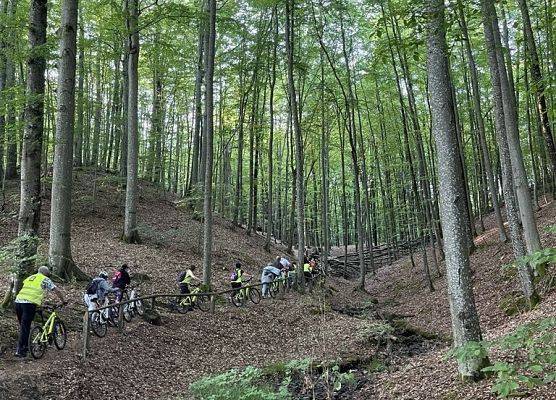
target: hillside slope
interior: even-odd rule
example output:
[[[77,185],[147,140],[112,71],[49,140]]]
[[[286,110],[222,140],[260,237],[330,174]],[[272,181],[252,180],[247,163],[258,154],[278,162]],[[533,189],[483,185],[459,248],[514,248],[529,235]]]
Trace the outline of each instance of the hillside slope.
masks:
[[[100,398],[175,399],[179,395],[189,399],[188,385],[200,377],[235,367],[256,366],[307,358],[323,361],[359,360],[352,366],[357,371],[358,385],[338,399],[481,399],[494,398],[490,393],[491,379],[475,384],[460,384],[455,375],[455,363],[442,360],[449,347],[450,324],[444,277],[435,279],[436,292],[430,294],[422,282],[420,270],[414,271],[406,258],[392,265],[381,269],[375,277],[369,276],[368,294],[353,291],[354,283],[341,279],[329,279],[326,298],[321,292],[305,296],[289,293],[281,300],[271,300],[239,309],[227,304],[218,304],[215,314],[196,312],[181,316],[161,308],[164,324],[158,328],[136,320],[127,325],[123,336],[111,330],[105,339],[92,338],[90,357],[84,361],[80,358],[80,317],[84,309],[81,300],[82,284],[63,285],[72,303],[62,314],[72,330],[68,347],[61,353],[51,348],[41,361],[18,361],[11,356],[14,340],[5,333],[17,330],[14,315],[0,316],[0,399],[85,399]],[[122,197],[113,175],[99,174],[96,180],[96,207],[92,207],[94,174],[80,173],[75,176],[75,198],[72,252],[76,263],[90,275],[122,261],[132,265],[132,271],[147,274],[151,279],[142,286],[142,293],[176,291],[175,276],[183,266],[201,263],[201,224],[176,207],[175,199],[158,191],[148,183],[142,182],[139,212],[143,244],[127,245],[119,240],[123,220],[120,207]],[[516,325],[540,316],[555,315],[556,295],[548,292],[539,307],[533,312],[507,317],[497,305],[503,296],[518,286],[513,276],[500,274],[500,265],[512,259],[509,245],[496,244],[492,221],[487,221],[487,231],[477,240],[478,250],[472,257],[477,303],[485,336],[490,338],[508,332]],[[244,231],[216,218],[214,247],[214,282],[218,289],[226,286],[230,268],[236,260],[243,261],[248,272],[257,275],[261,266],[282,252],[280,248],[273,248],[271,255],[263,250],[264,239],[256,235],[249,237]],[[425,334],[439,338],[427,341],[418,335],[403,349],[397,349],[393,360],[383,372],[375,372],[367,362],[377,349],[361,337],[377,315],[406,315],[405,321]],[[17,190],[10,186],[8,209],[1,216],[0,246],[14,237],[17,230]],[[556,246],[556,237],[546,234],[544,227],[555,222],[556,208],[551,201],[538,213],[544,245]],[[529,391],[526,398],[542,400],[555,398],[553,385]],[[47,241],[49,204],[45,197],[43,205],[42,237]],[[0,293],[6,289],[8,280],[1,274]]]

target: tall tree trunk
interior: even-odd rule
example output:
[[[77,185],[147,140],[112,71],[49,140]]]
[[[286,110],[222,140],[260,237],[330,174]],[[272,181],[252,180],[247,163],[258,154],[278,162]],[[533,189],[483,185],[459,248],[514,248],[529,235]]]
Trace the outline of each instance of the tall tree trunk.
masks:
[[[492,0],[481,0],[486,43],[489,54],[489,64],[491,64],[491,75],[497,73],[501,96],[500,100],[495,96],[494,101],[501,101],[503,109],[505,127],[512,169],[513,183],[517,197],[524,236],[528,252],[531,253],[541,249],[541,245],[531,199],[523,158],[519,141],[519,135],[517,121],[517,115],[514,94],[511,90],[504,61],[496,11]],[[497,61],[496,71],[492,71],[494,59],[493,54]]]
[[[78,66],[79,74],[77,96],[77,122],[75,132],[76,135],[74,143],[74,165],[77,167],[81,167],[83,160],[82,154],[83,148],[83,134],[84,112],[84,77],[85,73],[84,58],[85,37],[84,39],[84,22],[81,14],[79,17],[79,44],[78,42],[79,52]]]
[[[493,171],[487,145],[485,128],[480,99],[480,95],[477,70],[471,47],[462,1],[458,0],[458,12],[460,25],[465,46],[468,65],[470,72],[470,77],[473,96],[473,105],[474,115],[477,125],[481,153],[485,170],[487,177],[487,181],[491,200],[493,207],[499,235],[499,240],[504,243],[507,239],[504,227],[497,195],[497,189],[495,184]]]
[[[94,106],[95,111],[94,114],[94,122],[92,144],[91,160],[92,166],[96,169],[99,164],[100,138],[101,132],[102,104],[102,86],[101,65],[101,61],[99,56],[97,54],[96,77],[96,92]]]
[[[121,126],[120,152],[119,173],[121,177],[126,177],[127,173],[128,138],[129,134],[128,129],[129,82],[129,45],[127,37],[124,46],[124,53],[122,69],[122,96],[121,101],[122,105]],[[127,6],[128,0],[124,0],[125,6],[125,12],[127,16]]]
[[[297,258],[298,262],[297,269],[298,267],[297,275],[300,280],[302,289],[304,286],[304,279],[303,270],[305,246],[304,204],[305,202],[303,162],[304,162],[303,150],[302,146],[303,142],[301,128],[299,118],[299,112],[294,77],[294,56],[293,52],[294,40],[294,28],[295,0],[286,0],[285,44],[287,59],[287,88],[290,104],[290,111],[292,118],[295,139],[296,173],[297,220],[298,244]]]
[[[24,277],[29,273],[33,264],[32,260],[37,251],[41,206],[41,181],[40,183],[44,105],[46,57],[42,47],[46,44],[47,16],[47,0],[31,0],[29,12],[29,31],[28,35],[30,47],[26,93],[25,122],[21,163],[21,187],[18,232],[20,240],[20,259],[24,260],[19,264],[13,293],[17,294],[21,288]]]
[[[275,161],[273,156],[274,152],[274,92],[276,81],[276,65],[278,61],[277,56],[278,34],[278,18],[276,14],[277,10],[275,6],[272,12],[273,30],[274,34],[273,43],[272,58],[270,62],[272,63],[270,77],[269,111],[269,119],[270,127],[268,149],[268,189],[267,212],[267,216],[266,239],[264,248],[268,252],[270,252],[270,245],[272,232],[274,227],[273,222],[273,165]]]
[[[516,258],[524,256],[526,252],[522,234],[522,227],[519,220],[520,209],[518,197],[517,205],[514,188],[516,169],[511,157],[510,135],[507,131],[508,127],[507,111],[503,100],[504,94],[502,81],[504,72],[501,68],[500,61],[495,47],[495,29],[499,29],[492,22],[495,17],[491,14],[494,10],[493,4],[488,4],[486,0],[482,0],[485,38],[489,62],[494,104],[496,131],[500,156],[500,162],[507,216],[513,250]],[[533,273],[528,265],[519,265],[518,269],[522,289],[531,306],[535,304],[538,300],[533,281]],[[506,96],[508,95],[506,82]]]
[[[73,155],[73,137],[75,102],[76,46],[78,6],[78,0],[63,0],[62,5],[61,34],[59,48],[57,99],[57,112],[55,140],[56,144],[54,156],[53,171],[50,230],[49,263],[56,275],[68,280],[73,277],[80,277],[84,275],[74,264],[71,253],[71,207],[72,185]]]
[[[212,190],[213,160],[213,138],[214,128],[213,113],[214,109],[213,90],[215,49],[216,31],[216,0],[207,0],[208,4],[208,24],[207,29],[208,43],[205,64],[206,68],[205,73],[206,90],[205,99],[206,125],[206,157],[204,187],[204,205],[203,209],[204,219],[203,264],[203,283],[210,287],[211,279],[212,235]]]
[[[205,41],[204,36],[204,27],[202,21],[199,26],[198,48],[195,87],[195,116],[193,138],[193,146],[192,165],[190,179],[189,189],[193,191],[197,184],[199,175],[200,147],[201,124],[202,120],[202,106],[201,108],[202,94],[203,68],[203,61],[204,45]]]
[[[128,138],[127,175],[125,213],[124,231],[123,240],[129,243],[139,243],[139,237],[137,223],[137,194],[139,138],[138,135],[138,69],[139,43],[139,32],[138,23],[139,11],[138,0],[128,0],[128,26],[129,38],[128,79],[129,94],[128,95]]]
[[[322,257],[323,267],[326,275],[328,272],[329,266],[328,259],[330,251],[330,240],[329,235],[330,231],[329,224],[329,206],[328,163],[328,158],[329,154],[328,147],[327,131],[326,130],[327,122],[325,118],[325,81],[324,64],[322,48],[320,52],[321,74],[320,90],[321,112],[321,179],[322,211],[322,238],[323,244]]]
[[[0,192],[0,210],[3,210],[5,205],[4,200],[4,145],[6,124],[4,110],[0,109]],[[0,93],[2,93],[5,87],[6,71],[6,64],[7,60],[5,55],[6,41],[3,37],[0,40]],[[7,4],[7,0],[0,0],[0,24],[1,22],[0,28],[3,32],[6,28],[4,21],[6,21]]]
[[[454,346],[459,347],[471,341],[480,341],[482,337],[474,298],[469,258],[468,240],[462,228],[467,222],[465,203],[465,196],[460,168],[458,144],[452,95],[445,36],[444,4],[442,0],[430,0],[428,12],[428,73],[431,98],[432,124],[437,149],[441,215],[445,245],[447,277]],[[487,362],[487,358],[471,357],[463,361],[458,360],[458,367],[460,375],[465,378],[479,377],[481,369]]]

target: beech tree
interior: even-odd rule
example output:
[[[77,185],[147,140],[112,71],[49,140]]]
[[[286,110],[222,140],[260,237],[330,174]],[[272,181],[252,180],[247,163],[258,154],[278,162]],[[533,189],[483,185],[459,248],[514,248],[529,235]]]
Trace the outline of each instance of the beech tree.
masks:
[[[127,170],[126,175],[127,179],[126,188],[125,217],[123,239],[129,243],[137,243],[139,239],[137,220],[138,155],[139,149],[138,126],[138,71],[139,49],[139,28],[138,24],[139,10],[138,0],[126,0],[128,13],[127,20],[129,36],[128,47],[128,82],[127,131],[128,135],[127,146]]]
[[[20,203],[18,222],[18,235],[20,239],[20,257],[21,261],[18,267],[14,289],[16,295],[21,288],[23,279],[31,272],[37,250],[41,208],[41,159],[44,113],[44,101],[46,58],[42,47],[46,44],[47,14],[47,0],[32,0],[29,9],[29,28],[28,35],[30,50],[28,61],[28,69],[25,110],[25,126],[22,145]]]
[[[76,267],[72,259],[71,250],[71,216],[73,165],[73,142],[75,99],[76,51],[78,0],[64,0],[62,4],[62,17],[60,35],[58,74],[56,132],[55,138],[56,144],[53,165],[53,176],[51,200],[49,263],[56,274],[64,279],[68,279],[76,275],[83,275]]]
[[[206,0],[208,13],[207,18],[207,31],[206,36],[207,44],[206,49],[205,74],[206,89],[205,96],[206,129],[205,131],[206,139],[204,151],[206,152],[206,158],[204,184],[204,205],[203,209],[204,221],[203,263],[203,280],[205,285],[210,286],[212,246],[212,187],[213,165],[213,144],[214,124],[213,115],[214,111],[213,100],[214,61],[215,57],[216,25],[216,0]]]
[[[427,65],[432,117],[432,130],[437,148],[440,204],[442,225],[446,258],[446,268],[454,347],[462,346],[472,341],[478,342],[482,339],[474,298],[471,272],[469,262],[469,251],[467,239],[461,228],[466,222],[465,196],[463,190],[462,174],[460,170],[458,142],[452,95],[450,89],[451,85],[445,34],[444,4],[442,0],[431,0],[427,9],[428,25],[428,50]],[[487,360],[479,356],[470,358],[464,361],[458,359],[458,371],[463,378],[474,378],[479,376]]]

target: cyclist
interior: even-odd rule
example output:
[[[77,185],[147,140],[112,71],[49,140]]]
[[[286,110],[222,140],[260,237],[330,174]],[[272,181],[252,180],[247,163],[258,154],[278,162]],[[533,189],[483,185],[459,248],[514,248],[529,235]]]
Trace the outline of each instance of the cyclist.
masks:
[[[238,292],[242,285],[244,276],[245,275],[240,262],[236,262],[234,270],[231,275],[230,278],[230,282],[232,289],[236,289],[232,294],[232,296],[235,296]]]
[[[131,280],[130,276],[128,272],[128,268],[127,264],[123,264],[118,270],[114,276],[112,280],[112,287],[119,289],[115,299],[119,302],[121,299],[126,288],[129,284]]]
[[[200,282],[200,279],[195,276],[193,272],[196,268],[196,266],[195,265],[191,265],[186,271],[181,273],[179,277],[179,283],[180,293],[183,294],[188,294],[191,292],[190,289],[190,284],[191,284],[193,280]]]
[[[307,282],[312,278],[312,267],[309,261],[305,258],[303,267],[303,271],[306,283]]]
[[[111,288],[107,282],[108,278],[108,273],[102,270],[89,284],[86,289],[84,296],[84,301],[87,306],[89,311],[93,311],[100,306],[105,303],[107,294],[117,292],[120,290],[117,288]]]
[[[296,263],[291,263],[289,267],[289,270],[287,275],[288,279],[288,284],[290,288],[293,287],[294,284],[296,280],[297,268],[297,267]]]
[[[200,279],[195,276],[193,272],[196,268],[196,265],[192,265],[185,271],[181,272],[178,277],[178,282],[181,295],[182,294],[190,294],[191,292],[190,286],[193,280],[200,282]],[[189,304],[188,310],[193,310],[193,306]]]
[[[309,263],[312,276],[313,278],[318,272],[318,266],[316,260],[313,258],[312,258]]]
[[[281,274],[281,270],[277,268],[272,265],[269,265],[265,267],[264,266],[261,277],[262,287],[262,298],[270,297],[270,283],[274,281],[278,276],[279,278]]]
[[[45,292],[50,291],[54,293],[60,300],[63,304],[67,304],[61,291],[53,284],[52,280],[48,278],[50,272],[47,266],[41,266],[36,274],[30,276],[23,281],[23,285],[15,300],[15,306],[16,314],[20,328],[19,339],[15,356],[22,358],[27,356],[29,337],[31,325],[36,313],[37,307],[42,305]]]

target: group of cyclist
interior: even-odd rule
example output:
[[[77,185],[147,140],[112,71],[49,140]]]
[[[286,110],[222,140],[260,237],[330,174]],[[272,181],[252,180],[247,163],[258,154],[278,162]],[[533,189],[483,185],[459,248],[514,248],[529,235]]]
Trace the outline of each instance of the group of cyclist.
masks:
[[[112,278],[111,286],[108,281],[108,274],[105,270],[100,272],[97,277],[93,278],[87,286],[83,297],[83,301],[87,306],[89,311],[93,311],[98,308],[106,304],[108,300],[107,297],[109,293],[115,293],[117,302],[121,301],[124,292],[131,281],[127,264],[122,264]]]
[[[287,286],[292,287],[296,281],[297,267],[296,263],[292,263],[286,258],[278,255],[274,260],[262,269],[260,280],[262,284],[262,297],[266,298],[270,297],[270,284],[279,278],[284,279]],[[232,292],[232,296],[236,295],[244,284],[250,281],[254,277],[245,272],[241,263],[236,261],[230,276],[230,285],[234,292]],[[192,264],[189,268],[179,273],[177,278],[180,294],[187,294],[191,293],[191,285],[195,282],[202,282],[194,273],[196,267]],[[314,257],[305,257],[303,268],[304,277],[306,282],[311,282],[319,272],[317,261]]]
[[[57,295],[63,304],[66,304],[65,298],[60,290],[55,286],[50,278],[50,272],[47,266],[41,266],[36,273],[24,280],[20,291],[15,300],[15,309],[20,328],[20,333],[15,357],[27,357],[29,337],[31,325],[38,307],[42,305],[44,294],[50,291]],[[89,311],[93,311],[107,303],[109,293],[115,293],[117,302],[121,301],[123,294],[131,280],[127,264],[123,264],[118,269],[110,283],[107,271],[102,271],[90,281],[83,296],[83,300]],[[278,278],[283,278],[289,287],[293,286],[296,282],[297,266],[284,257],[277,256],[274,261],[263,267],[260,279],[262,286],[262,297],[270,297],[270,284]],[[192,265],[178,275],[178,285],[181,294],[191,294],[191,284],[201,281],[194,273],[196,266]],[[236,262],[230,277],[230,285],[235,290],[232,295],[237,294],[243,285],[253,277],[245,273],[240,262]],[[317,262],[314,258],[310,259],[306,257],[304,261],[303,271],[306,281],[313,279],[318,272]]]
[[[270,284],[278,278],[284,279],[287,286],[292,288],[296,281],[297,267],[296,263],[292,263],[286,258],[278,255],[273,262],[263,267],[260,279],[262,286],[262,297],[266,298],[270,297]],[[305,257],[304,262],[303,271],[306,283],[312,281],[319,272],[317,262],[315,258],[311,258]],[[237,262],[230,279],[230,284],[233,289],[239,290],[248,277],[247,277],[242,268],[241,263]]]

